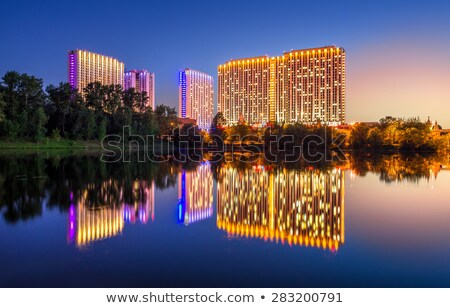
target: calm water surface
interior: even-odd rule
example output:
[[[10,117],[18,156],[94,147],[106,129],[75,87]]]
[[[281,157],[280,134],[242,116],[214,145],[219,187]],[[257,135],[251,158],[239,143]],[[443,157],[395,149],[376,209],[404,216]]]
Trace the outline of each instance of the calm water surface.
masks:
[[[252,163],[210,162],[183,164],[168,162],[159,164],[145,163],[102,163],[97,155],[0,155],[0,287],[333,287],[410,287],[433,286],[450,287],[450,174],[447,157],[441,158],[403,157],[399,155],[370,157],[349,156],[349,161],[339,164],[307,165],[303,164],[273,165],[258,161]]]

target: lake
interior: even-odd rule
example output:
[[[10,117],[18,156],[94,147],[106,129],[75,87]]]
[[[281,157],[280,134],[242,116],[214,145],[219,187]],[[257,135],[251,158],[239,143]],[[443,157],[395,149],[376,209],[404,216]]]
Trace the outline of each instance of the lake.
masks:
[[[181,163],[170,157],[165,162],[102,162],[98,153],[59,154],[54,153],[10,154],[2,153],[0,160],[0,287],[450,287],[450,174],[448,157],[362,154],[347,154],[347,161],[308,163],[267,163],[261,157],[249,162],[237,155],[213,162],[206,156],[198,163]]]

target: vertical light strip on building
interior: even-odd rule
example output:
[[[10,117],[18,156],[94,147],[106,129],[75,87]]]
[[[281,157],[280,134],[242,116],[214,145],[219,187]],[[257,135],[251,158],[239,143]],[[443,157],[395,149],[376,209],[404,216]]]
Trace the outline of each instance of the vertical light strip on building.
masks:
[[[179,107],[179,113],[180,117],[185,118],[186,118],[186,71],[180,71],[179,74],[179,86],[180,90]]]

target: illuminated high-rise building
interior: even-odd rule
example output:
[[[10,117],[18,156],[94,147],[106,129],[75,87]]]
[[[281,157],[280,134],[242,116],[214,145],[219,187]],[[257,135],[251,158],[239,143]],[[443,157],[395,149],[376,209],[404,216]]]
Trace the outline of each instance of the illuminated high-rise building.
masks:
[[[179,72],[179,118],[187,118],[194,119],[200,129],[209,129],[213,118],[214,106],[214,82],[213,77],[202,72],[191,69],[186,69]]]
[[[124,88],[125,90],[133,88],[139,93],[146,92],[148,98],[147,107],[151,107],[154,111],[155,105],[155,77],[154,73],[151,73],[146,70],[131,70],[125,72],[124,79]]]
[[[72,50],[68,52],[68,81],[72,88],[77,89],[80,93],[90,83],[98,81],[105,85],[124,85],[124,63],[114,58],[84,50],[80,50]]]
[[[290,51],[276,57],[263,56],[229,61],[218,67],[218,111],[223,113],[228,125],[233,125],[238,123],[240,119],[244,119],[247,124],[258,125],[263,125],[268,122],[314,124],[319,121],[329,125],[345,123],[345,50],[335,46]]]
[[[228,125],[233,125],[238,123],[242,117],[249,124],[268,122],[270,119],[270,65],[270,58],[267,56],[231,61],[219,66],[218,81],[218,112],[222,112]]]

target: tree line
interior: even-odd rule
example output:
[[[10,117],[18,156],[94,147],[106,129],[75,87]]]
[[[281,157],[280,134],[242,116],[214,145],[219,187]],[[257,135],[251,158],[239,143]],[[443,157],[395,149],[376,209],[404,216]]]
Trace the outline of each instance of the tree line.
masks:
[[[418,118],[413,118],[405,119],[388,116],[383,118],[375,125],[369,125],[362,123],[357,123],[352,127],[349,138],[349,143],[352,148],[356,149],[391,150],[395,150],[425,152],[435,152],[449,149],[450,135],[442,135],[435,131],[431,122],[423,122]]]
[[[73,88],[67,83],[60,83],[56,85],[49,85],[44,89],[43,80],[34,76],[13,71],[8,71],[2,78],[0,85],[0,137],[10,140],[23,139],[39,142],[48,137],[57,139],[64,138],[78,140],[101,140],[106,134],[121,134],[124,126],[130,126],[132,134],[162,136],[170,134],[177,121],[176,109],[163,105],[158,105],[154,110],[147,105],[149,98],[146,92],[141,93],[132,88],[126,90],[120,85],[103,85],[99,82],[90,83],[80,92]]]
[[[175,108],[159,105],[153,110],[148,104],[149,98],[145,92],[140,93],[133,88],[124,90],[121,85],[103,85],[99,82],[90,83],[80,92],[73,88],[67,83],[61,83],[44,87],[42,79],[26,74],[20,74],[14,71],[8,71],[2,78],[0,85],[0,138],[10,140],[24,139],[39,142],[46,138],[58,139],[62,138],[76,140],[100,140],[108,134],[122,135],[124,126],[129,126],[133,135],[154,135],[160,139],[170,136],[175,143],[182,141],[189,146],[195,143],[206,144],[211,141],[229,143],[236,142],[270,144],[275,134],[283,148],[302,145],[311,141],[316,144],[325,144],[329,146],[346,146],[354,149],[419,151],[432,152],[449,149],[450,143],[450,136],[441,136],[434,131],[430,122],[422,122],[417,118],[406,119],[387,116],[374,125],[358,123],[346,130],[336,130],[319,122],[315,125],[306,125],[299,123],[285,124],[269,123],[265,128],[256,128],[244,123],[226,127],[226,120],[221,112],[217,113],[213,119],[209,132],[201,131],[196,125],[191,123],[180,125]],[[345,144],[335,137],[340,134],[346,135]],[[313,140],[310,136],[315,136],[317,140]],[[292,136],[291,140],[285,136]]]

